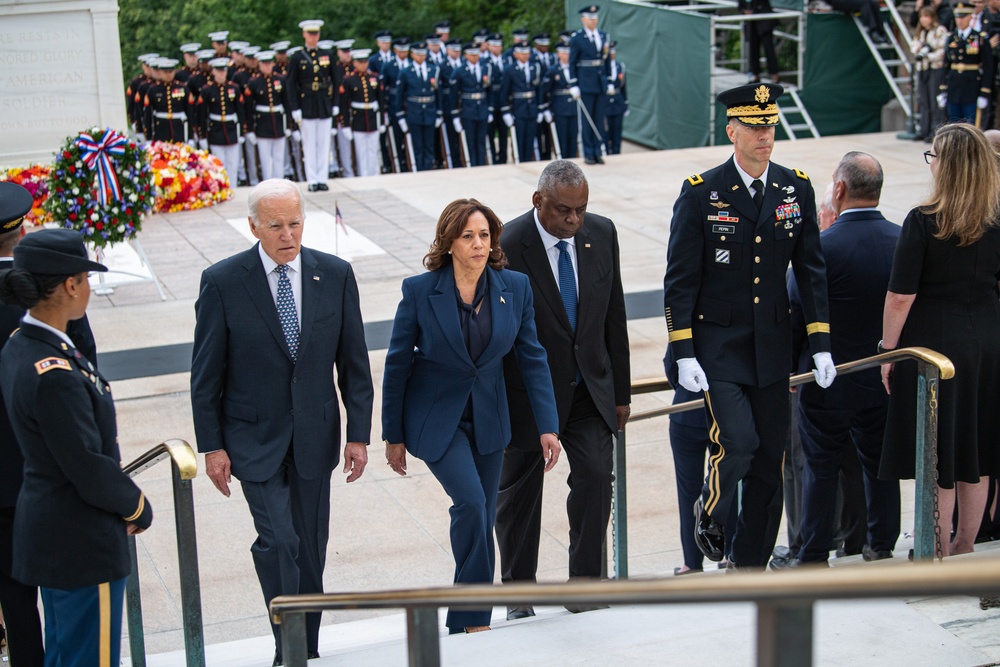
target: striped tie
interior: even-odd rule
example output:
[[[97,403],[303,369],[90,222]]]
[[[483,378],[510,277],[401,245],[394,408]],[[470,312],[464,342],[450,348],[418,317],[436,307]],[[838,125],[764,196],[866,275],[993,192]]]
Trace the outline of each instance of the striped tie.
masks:
[[[556,245],[559,251],[558,268],[560,293],[571,327],[575,333],[577,321],[577,300],[576,283],[571,258],[567,250],[568,243],[561,239]]]

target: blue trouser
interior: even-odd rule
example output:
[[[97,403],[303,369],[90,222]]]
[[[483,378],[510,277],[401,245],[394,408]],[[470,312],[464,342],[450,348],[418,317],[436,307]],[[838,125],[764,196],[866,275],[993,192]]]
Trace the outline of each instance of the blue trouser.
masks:
[[[605,116],[606,120],[608,137],[607,140],[608,153],[614,155],[621,153],[622,132],[624,115],[620,113],[619,114],[609,115]]]
[[[110,582],[68,590],[40,587],[45,619],[45,667],[117,667],[120,662],[122,620],[125,578]]]
[[[455,565],[454,583],[492,584],[494,578],[495,552],[493,533],[500,476],[504,455],[503,449],[483,455],[477,451],[471,422],[460,422],[449,446],[442,458],[433,462],[427,461],[427,466],[452,500],[450,536]],[[461,631],[464,627],[489,625],[492,612],[491,607],[480,610],[448,610],[446,626],[453,631]]]
[[[577,157],[578,145],[578,126],[576,114],[569,116],[555,116],[554,119],[560,152],[563,159],[569,159]]]
[[[329,538],[330,502],[330,473],[315,479],[305,479],[299,475],[290,451],[277,472],[265,482],[240,481],[250,510],[258,536],[250,548],[266,606],[275,596],[323,592],[323,575]],[[308,652],[317,653],[321,613],[309,613],[306,618]],[[277,652],[282,652],[279,627],[272,624]]]
[[[485,120],[476,120],[463,118],[462,123],[466,144],[468,150],[469,166],[482,166],[486,164],[486,140],[487,124]]]
[[[409,133],[412,144],[414,155],[410,158],[414,160],[417,171],[433,170],[434,162],[434,142],[435,128],[433,124],[426,125],[408,124]]]
[[[500,113],[495,113],[494,120],[490,125],[488,134],[489,138],[490,148],[494,164],[505,164],[507,161],[507,148],[509,131],[506,125],[503,121]]]
[[[534,148],[534,144],[538,126],[536,117],[522,119],[515,119],[514,127],[516,131],[519,156],[520,162],[528,162],[535,161]]]
[[[971,102],[967,103],[956,103],[948,102],[946,106],[948,117],[948,123],[954,123],[962,122],[969,123],[975,123],[976,112],[977,108],[975,99]]]
[[[584,154],[584,158],[593,159],[602,156],[601,145],[604,140],[601,129],[604,115],[600,113],[599,104],[602,93],[581,93],[581,100],[583,107],[581,111],[582,135]],[[599,134],[595,134],[591,124],[586,118],[588,113]]]

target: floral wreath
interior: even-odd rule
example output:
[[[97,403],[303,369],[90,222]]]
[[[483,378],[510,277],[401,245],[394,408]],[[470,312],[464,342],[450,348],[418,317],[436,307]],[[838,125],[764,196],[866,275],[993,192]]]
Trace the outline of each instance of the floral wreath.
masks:
[[[102,131],[96,127],[68,138],[57,155],[48,182],[49,196],[44,205],[54,221],[66,228],[80,231],[88,243],[96,248],[108,247],[134,237],[141,227],[142,218],[151,210],[155,196],[152,189],[153,174],[145,150],[119,132],[109,128]]]

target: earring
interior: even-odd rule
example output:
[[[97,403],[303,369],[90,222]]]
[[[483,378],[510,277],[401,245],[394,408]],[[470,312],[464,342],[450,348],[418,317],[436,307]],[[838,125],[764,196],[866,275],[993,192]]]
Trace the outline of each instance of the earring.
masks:
[[[448,253],[450,256],[452,253],[452,251],[449,250]]]

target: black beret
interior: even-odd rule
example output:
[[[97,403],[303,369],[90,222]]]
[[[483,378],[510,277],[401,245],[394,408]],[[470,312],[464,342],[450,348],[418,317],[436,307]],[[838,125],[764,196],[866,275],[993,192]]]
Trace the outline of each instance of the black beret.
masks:
[[[33,199],[29,191],[19,184],[4,181],[0,183],[0,233],[12,231],[21,227],[25,215],[32,209]]]
[[[74,275],[78,273],[93,271],[103,272],[109,270],[104,265],[90,260],[81,233],[67,229],[43,229],[25,236],[13,250],[14,268],[36,274],[49,275]]]

